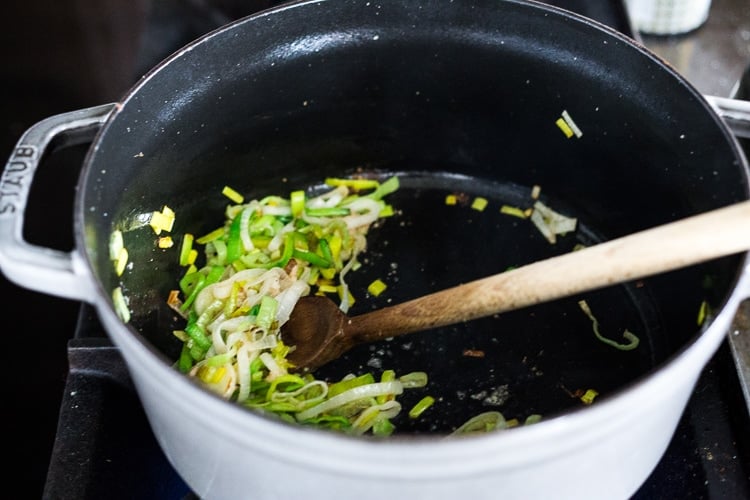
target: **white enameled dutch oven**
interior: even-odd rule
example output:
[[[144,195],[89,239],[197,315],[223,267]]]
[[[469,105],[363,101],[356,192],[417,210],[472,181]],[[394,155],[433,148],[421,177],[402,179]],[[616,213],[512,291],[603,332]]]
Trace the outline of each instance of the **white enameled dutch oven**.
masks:
[[[563,251],[496,211],[500,203],[520,203],[531,186],[540,185],[546,200],[578,218],[580,225],[569,246],[608,239],[748,199],[750,192],[747,162],[728,126],[708,101],[668,65],[634,41],[591,20],[539,3],[514,0],[451,1],[320,0],[289,3],[228,24],[185,47],[146,74],[119,102],[51,117],[30,128],[21,138],[3,173],[0,194],[0,267],[8,278],[29,289],[93,304],[112,342],[120,349],[155,435],[169,460],[198,497],[210,499],[384,499],[626,499],[648,478],[664,453],[703,367],[722,343],[739,303],[750,295],[750,270],[744,253],[587,295],[606,327],[638,332],[642,343],[635,351],[617,351],[597,341],[573,298],[361,348],[325,368],[332,377],[376,367],[427,371],[437,403],[418,423],[403,416],[393,437],[378,439],[301,427],[250,411],[205,390],[172,367],[180,345],[171,333],[176,318],[165,302],[180,275],[175,252],[157,248],[153,231],[139,220],[167,204],[177,215],[173,235],[212,229],[223,216],[222,186],[229,185],[251,198],[317,185],[326,177],[366,173],[401,176],[401,187],[391,201],[399,213],[369,235],[368,258],[350,286],[360,288],[389,269],[399,277],[389,288],[389,300],[402,300]],[[21,236],[30,184],[41,156],[56,146],[91,141],[78,185],[74,212],[75,248],[69,253],[28,245]],[[541,423],[464,438],[448,435],[461,422],[486,409],[499,409],[509,418],[541,413]],[[113,228],[124,228],[131,266],[117,277],[107,250]],[[450,211],[442,201],[448,192],[486,198],[495,211]],[[110,295],[118,285],[126,292],[132,317],[126,325],[116,314]],[[583,134],[568,137],[554,124],[565,110]],[[590,387],[600,395],[587,406],[570,394]],[[507,396],[501,406],[481,396],[501,389]],[[713,104],[742,110],[747,103],[713,100]],[[711,311],[701,325],[695,320],[704,302]],[[360,310],[382,306],[384,302],[360,300]],[[467,348],[487,354],[482,359],[462,355]]]

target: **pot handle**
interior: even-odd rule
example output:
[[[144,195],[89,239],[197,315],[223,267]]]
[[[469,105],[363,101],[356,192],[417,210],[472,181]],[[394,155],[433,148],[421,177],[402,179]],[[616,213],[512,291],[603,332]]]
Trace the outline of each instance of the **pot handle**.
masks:
[[[737,137],[744,138],[750,138],[750,101],[706,95],[704,96],[713,109],[718,114]]]
[[[9,280],[25,288],[60,297],[80,300],[92,303],[95,296],[94,283],[80,254],[76,251],[68,252],[29,244],[23,237],[24,216],[32,181],[40,161],[54,140],[54,147],[64,147],[90,142],[115,108],[117,104],[106,104],[51,116],[31,126],[19,139],[0,178],[0,269]]]

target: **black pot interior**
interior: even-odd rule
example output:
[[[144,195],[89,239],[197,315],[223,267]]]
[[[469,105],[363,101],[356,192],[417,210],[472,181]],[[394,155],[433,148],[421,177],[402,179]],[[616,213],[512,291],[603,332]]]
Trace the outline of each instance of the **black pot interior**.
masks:
[[[350,312],[356,314],[571,250],[577,243],[592,244],[748,198],[748,174],[736,146],[693,89],[660,62],[617,34],[553,8],[525,2],[491,0],[471,2],[329,0],[295,5],[240,21],[210,35],[154,70],[126,97],[117,116],[103,129],[89,157],[83,177],[80,209],[92,263],[105,291],[122,284],[130,300],[131,326],[173,361],[180,345],[170,332],[178,322],[165,301],[181,275],[176,250],[158,250],[149,226],[125,231],[133,266],[118,279],[105,249],[112,228],[131,229],[138,215],[169,206],[177,212],[174,239],[189,231],[198,236],[222,224],[226,200],[220,192],[228,184],[249,199],[319,185],[326,176],[400,174],[402,188],[390,198],[399,213],[371,231],[364,266],[348,279],[358,300]],[[404,407],[429,393],[439,400],[428,419],[397,421],[399,432],[431,433],[449,430],[480,411],[499,410],[508,418],[550,414],[582,406],[576,392],[594,388],[604,397],[647,374],[701,332],[695,317],[703,300],[719,309],[738,277],[740,257],[732,257],[651,278],[497,316],[357,348],[317,373],[332,378],[368,370],[427,371],[431,381],[426,389],[404,394]],[[527,221],[499,213],[501,204],[529,207],[533,185],[540,185],[544,203],[579,220],[579,230],[551,245]],[[619,351],[598,341],[576,301],[585,298],[600,321],[601,332],[617,340],[626,328],[642,338],[637,350]],[[489,199],[486,210],[444,204],[448,193]],[[583,131],[582,137],[567,138],[554,123],[566,109]],[[366,285],[377,277],[390,285],[381,297],[367,297]]]

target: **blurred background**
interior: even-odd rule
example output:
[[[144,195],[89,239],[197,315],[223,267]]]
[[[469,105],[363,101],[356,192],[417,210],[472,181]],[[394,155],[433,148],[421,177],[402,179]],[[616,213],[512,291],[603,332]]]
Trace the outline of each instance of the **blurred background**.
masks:
[[[143,74],[174,51],[203,34],[242,16],[282,3],[266,0],[11,0],[4,3],[6,23],[0,33],[1,77],[5,91],[0,94],[1,124],[0,157],[7,159],[22,133],[34,123],[49,116],[86,107],[117,101]],[[0,291],[6,338],[5,386],[11,391],[4,404],[8,431],[13,435],[8,456],[12,465],[3,471],[25,498],[42,498],[58,422],[58,415],[68,371],[67,344],[78,324],[80,304],[21,289],[0,276]],[[735,93],[750,62],[750,5],[747,0],[713,0],[707,22],[695,30],[676,36],[633,35],[676,67],[703,93],[726,97]],[[71,214],[76,180],[86,151],[85,145],[51,154],[40,166],[39,177],[53,180],[33,186],[24,235],[29,242],[67,251],[73,248]],[[591,0],[599,6],[608,2]]]

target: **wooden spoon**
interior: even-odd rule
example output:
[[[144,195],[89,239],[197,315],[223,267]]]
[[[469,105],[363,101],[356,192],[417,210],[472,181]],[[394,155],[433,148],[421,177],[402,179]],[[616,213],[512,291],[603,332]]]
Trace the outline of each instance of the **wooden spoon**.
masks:
[[[281,331],[283,341],[294,348],[287,357],[299,371],[311,370],[337,358],[356,345],[470,320],[524,307],[688,266],[750,249],[750,201],[745,201],[548,259],[423,296],[406,302],[353,317],[346,316],[332,300],[321,296],[307,296],[299,300]]]

